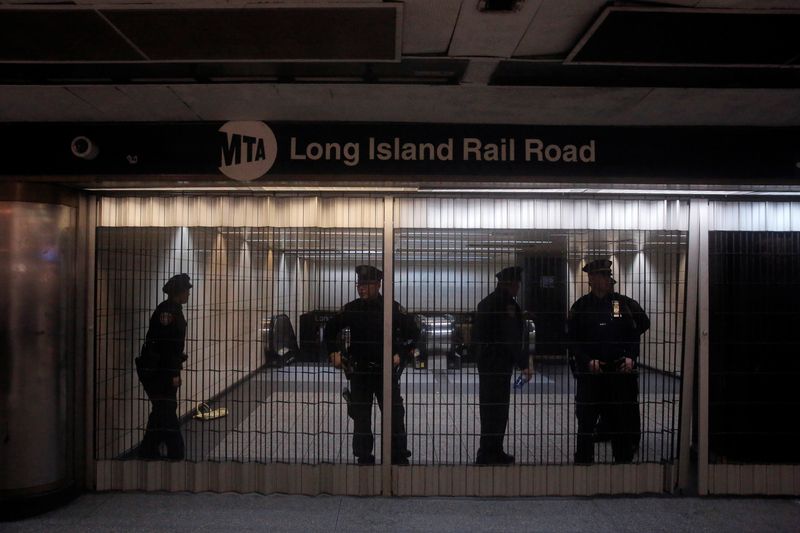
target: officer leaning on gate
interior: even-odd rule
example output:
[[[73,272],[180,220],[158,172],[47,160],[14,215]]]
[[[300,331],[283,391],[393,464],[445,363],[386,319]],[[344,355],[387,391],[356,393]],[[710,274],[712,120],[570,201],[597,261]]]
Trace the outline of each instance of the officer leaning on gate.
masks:
[[[567,324],[570,347],[570,361],[576,380],[576,415],[578,424],[575,463],[589,464],[594,461],[594,432],[597,421],[601,417],[611,440],[614,463],[631,463],[639,445],[640,435],[640,418],[638,402],[638,378],[637,363],[640,347],[640,337],[650,326],[649,318],[637,301],[613,291],[615,282],[612,276],[612,260],[601,258],[587,263],[582,270],[587,273],[591,291],[577,300],[571,308]]]
[[[383,297],[380,291],[383,272],[372,266],[361,265],[356,267],[358,299],[349,302],[325,326],[324,335],[331,362],[337,369],[343,366],[342,354],[338,347],[337,336],[342,329],[350,328],[349,374],[350,384],[350,403],[348,411],[354,422],[354,432],[352,441],[353,453],[359,464],[374,464],[373,446],[374,442],[371,424],[373,395],[382,411],[383,404],[383,386],[382,371],[383,349]],[[393,330],[392,341],[393,364],[392,381],[392,425],[391,459],[393,464],[407,464],[411,454],[407,447],[407,436],[404,423],[405,413],[399,385],[399,377],[403,367],[413,358],[412,353],[419,338],[420,332],[413,319],[397,302],[393,300],[392,325]]]
[[[187,327],[187,322],[183,314],[182,304],[187,303],[192,286],[188,274],[179,274],[169,279],[162,289],[169,297],[159,304],[151,316],[145,342],[142,347],[140,356],[135,361],[138,376],[152,405],[148,421],[145,435],[139,449],[139,456],[146,459],[160,459],[159,447],[162,442],[166,445],[168,459],[178,460],[184,458],[184,443],[180,431],[177,413],[177,392],[182,383],[180,374],[183,364],[187,357],[183,352]]]
[[[515,298],[520,288],[522,267],[507,267],[496,274],[497,282],[495,290],[478,304],[473,329],[473,337],[477,352],[479,376],[479,393],[481,432],[480,445],[475,462],[479,465],[498,464],[513,464],[514,456],[503,451],[503,442],[509,415],[511,377],[515,364],[522,372],[526,379],[530,381],[533,371],[528,364],[528,355],[525,349],[525,322],[523,313]]]

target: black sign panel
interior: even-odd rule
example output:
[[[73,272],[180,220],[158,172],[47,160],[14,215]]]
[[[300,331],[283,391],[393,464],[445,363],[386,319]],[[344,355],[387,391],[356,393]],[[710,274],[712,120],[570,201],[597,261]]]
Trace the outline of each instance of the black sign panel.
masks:
[[[675,183],[708,183],[731,182],[795,184],[800,178],[800,128],[642,127],[567,127],[435,124],[230,122],[226,123],[3,124],[0,173],[7,176],[94,176],[109,180],[129,176],[144,182],[157,176],[189,176],[215,182],[265,184],[275,180],[312,178],[318,180],[380,179],[384,181],[469,180],[529,182],[548,181]]]

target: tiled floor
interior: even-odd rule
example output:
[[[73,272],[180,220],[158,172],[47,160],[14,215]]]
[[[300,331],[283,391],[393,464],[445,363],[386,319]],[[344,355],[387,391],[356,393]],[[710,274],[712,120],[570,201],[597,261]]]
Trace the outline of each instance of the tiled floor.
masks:
[[[360,497],[214,494],[105,492],[97,494],[86,494],[62,508],[22,521],[0,524],[0,530],[11,532],[68,531],[168,531],[172,532],[225,531],[302,531],[339,532],[450,531],[454,532],[525,531],[570,532],[589,531],[596,533],[720,531],[741,532],[796,532],[800,519],[800,505],[794,499],[637,497],[595,498],[533,498],[517,499],[455,498],[366,498]]]
[[[347,383],[340,372],[326,366],[300,365],[264,371],[216,402],[215,406],[227,406],[231,412],[229,417],[210,422],[190,422],[183,428],[190,460],[314,463],[327,462],[336,463],[353,462],[350,445],[353,428],[340,392]],[[478,413],[477,376],[473,368],[441,372],[406,370],[401,379],[412,464],[467,464],[474,461],[480,428]],[[523,464],[561,464],[571,462],[574,449],[575,422],[572,378],[565,366],[542,367],[533,381],[520,392],[512,391],[509,425],[505,447]],[[679,394],[679,382],[667,376],[642,374],[640,401],[643,434],[638,459],[642,462],[660,462],[674,458]],[[611,461],[611,452],[609,444],[597,444],[597,461]],[[380,429],[380,414],[376,404],[373,409],[373,428]],[[376,435],[376,455],[380,457],[380,435]]]

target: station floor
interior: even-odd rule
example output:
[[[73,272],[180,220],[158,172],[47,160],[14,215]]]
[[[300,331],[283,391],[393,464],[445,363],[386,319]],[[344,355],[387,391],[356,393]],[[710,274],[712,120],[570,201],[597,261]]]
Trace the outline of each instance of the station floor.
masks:
[[[227,407],[231,416],[209,422],[189,420],[182,428],[186,443],[187,459],[194,461],[337,463],[353,462],[350,443],[353,427],[340,393],[347,384],[341,372],[326,365],[299,364],[279,369],[262,370],[212,403],[212,407]],[[406,412],[405,418],[412,464],[471,464],[476,456],[480,430],[478,402],[478,374],[473,366],[455,371],[423,371],[407,369],[400,381]],[[522,464],[566,464],[572,462],[575,443],[574,380],[566,363],[539,365],[532,382],[511,396],[506,448]],[[680,383],[674,376],[643,370],[640,376],[640,403],[642,435],[637,461],[658,463],[675,460]],[[381,444],[379,410],[373,406],[373,430],[376,434],[375,450],[378,457]],[[596,459],[601,462],[611,461],[610,444],[597,444]]]
[[[620,498],[543,498],[521,499],[421,498],[359,498],[355,497],[168,493],[89,493],[56,510],[20,521],[0,523],[0,532],[89,531],[303,531],[347,532],[362,531],[398,532],[417,531],[489,532],[498,531],[518,532],[527,531],[654,532],[710,531],[717,532],[797,532],[800,528],[800,499],[786,499],[655,497]]]

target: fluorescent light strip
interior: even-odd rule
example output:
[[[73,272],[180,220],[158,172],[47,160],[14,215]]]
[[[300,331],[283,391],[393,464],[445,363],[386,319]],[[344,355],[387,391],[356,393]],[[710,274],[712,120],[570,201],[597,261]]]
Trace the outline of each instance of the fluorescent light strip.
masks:
[[[366,186],[362,187],[342,186],[277,186],[273,187],[267,186],[233,187],[227,186],[219,187],[197,186],[199,187],[187,186],[183,187],[137,187],[89,188],[84,190],[94,192],[127,192],[357,192],[362,193],[367,192],[371,193],[392,192],[419,192],[418,187],[372,187]]]
[[[500,194],[507,195],[530,194],[544,195],[548,194],[605,195],[704,196],[780,196],[787,197],[800,196],[800,189],[795,191],[746,190],[706,190],[678,189],[609,189],[573,188],[452,188],[387,187],[371,186],[245,186],[240,187],[226,186],[217,187],[201,186],[184,186],[182,187],[131,187],[87,188],[86,191],[99,193],[108,192],[178,192],[182,193],[201,192],[213,193],[218,192],[263,192],[267,193],[296,192],[317,193],[322,192],[387,193],[450,194]]]
[[[420,194],[428,193],[489,194],[570,194],[631,195],[688,196],[800,196],[800,190],[794,191],[764,191],[742,190],[701,190],[679,189],[603,189],[581,188],[554,188],[520,189],[511,188],[497,189],[487,188],[485,189],[418,189]]]

